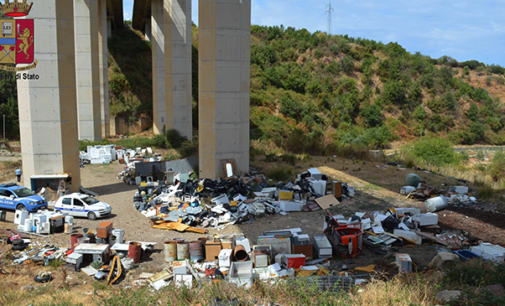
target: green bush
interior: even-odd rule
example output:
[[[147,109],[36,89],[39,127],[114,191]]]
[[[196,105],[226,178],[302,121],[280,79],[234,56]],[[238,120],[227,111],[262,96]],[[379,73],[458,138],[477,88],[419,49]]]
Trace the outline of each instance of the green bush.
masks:
[[[158,134],[153,137],[153,145],[158,148],[165,149],[170,147],[170,145],[164,135]]]
[[[186,138],[182,137],[179,131],[175,129],[171,129],[167,131],[165,135],[166,139],[171,146],[172,147],[177,149],[178,148],[182,145],[182,143],[185,139]]]
[[[466,65],[463,69],[463,75],[469,75],[470,71],[469,67],[467,66]]]
[[[502,151],[497,151],[495,154],[491,163],[488,170],[490,175],[494,182],[498,182],[499,180],[503,180],[505,177],[505,153]]]
[[[286,181],[290,179],[293,175],[293,170],[291,167],[279,166],[275,166],[267,172],[267,177],[275,181]]]
[[[422,140],[415,143],[412,148],[413,153],[417,158],[422,160],[429,164],[439,166],[454,164],[458,163],[458,157],[454,151],[452,143],[448,140],[441,138],[427,138]]]
[[[368,105],[363,109],[362,114],[362,115],[365,120],[366,124],[370,127],[374,127],[382,125],[383,121],[383,115],[382,115],[380,107],[374,104],[370,105]]]
[[[461,150],[459,154],[460,154],[462,160],[464,161],[468,161],[470,157],[467,151],[465,150]]]

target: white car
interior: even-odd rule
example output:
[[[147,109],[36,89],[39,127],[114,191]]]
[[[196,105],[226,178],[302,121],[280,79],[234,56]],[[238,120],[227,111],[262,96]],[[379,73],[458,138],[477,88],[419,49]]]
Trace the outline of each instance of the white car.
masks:
[[[63,196],[58,199],[55,204],[54,210],[57,212],[67,212],[69,215],[77,217],[86,217],[91,220],[96,220],[97,218],[101,218],[110,214],[111,212],[111,207],[110,205],[100,201],[91,196],[84,194],[76,193],[71,194]]]

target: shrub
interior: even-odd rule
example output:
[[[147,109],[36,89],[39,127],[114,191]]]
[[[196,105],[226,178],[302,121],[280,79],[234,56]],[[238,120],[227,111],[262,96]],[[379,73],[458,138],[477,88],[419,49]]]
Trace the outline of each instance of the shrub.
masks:
[[[465,150],[461,150],[459,154],[460,154],[462,160],[464,161],[468,161],[470,157],[467,151]]]
[[[476,122],[473,122],[470,128],[470,132],[474,135],[476,140],[482,140],[484,136],[485,132],[485,126],[479,122],[475,121]]]
[[[370,105],[368,105],[363,109],[362,114],[362,115],[366,122],[369,127],[375,127],[381,125],[383,122],[383,115],[382,115],[380,107],[374,104]]]
[[[413,145],[412,150],[413,154],[417,157],[428,163],[433,165],[442,166],[451,164],[455,164],[458,160],[457,156],[453,150],[453,145],[449,140],[441,138],[428,138],[417,142]]]
[[[422,106],[417,106],[415,110],[413,115],[416,120],[420,122],[422,122],[426,119],[427,115],[426,111],[425,110]]]
[[[493,158],[492,162],[489,167],[489,174],[495,183],[502,179],[505,178],[505,153],[502,151],[498,151]]]
[[[476,69],[477,72],[479,76],[483,75],[484,70],[485,72],[485,67],[483,66],[478,66]]]
[[[481,161],[483,161],[485,158],[485,153],[481,150],[479,150],[476,155],[476,158]]]
[[[279,166],[275,166],[267,172],[267,177],[273,180],[278,181],[285,181],[290,179],[290,178],[293,174],[293,170],[291,167]]]
[[[493,78],[491,77],[486,77],[485,82],[487,86],[491,86],[492,84]]]
[[[463,69],[463,75],[469,75],[470,71],[469,67],[467,66],[466,65]]]
[[[165,137],[165,136],[158,134],[159,135],[155,135],[152,140],[153,142],[154,147],[165,149],[170,147],[170,145]]]
[[[341,62],[341,66],[342,70],[343,71],[348,75],[352,74],[352,73],[354,70],[354,61],[350,56],[346,56]]]
[[[184,140],[185,140],[185,137],[182,137],[180,133],[180,132],[175,129],[171,129],[166,132],[166,138],[170,145],[174,148],[179,148]]]

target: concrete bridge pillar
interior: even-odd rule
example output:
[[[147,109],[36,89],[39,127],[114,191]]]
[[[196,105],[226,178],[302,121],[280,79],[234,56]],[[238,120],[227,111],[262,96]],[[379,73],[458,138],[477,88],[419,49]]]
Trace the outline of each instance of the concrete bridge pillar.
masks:
[[[192,69],[191,65],[192,51],[192,30],[191,7],[191,0],[164,0],[164,21],[165,75],[165,100],[166,130],[175,129],[179,131],[182,136],[192,140],[192,81],[191,77]]]
[[[110,123],[109,100],[108,68],[108,48],[107,44],[108,38],[108,30],[107,9],[107,0],[98,0],[98,43],[99,65],[99,75],[100,97],[101,134],[103,138],[110,137]]]
[[[67,0],[40,0],[35,2],[28,18],[33,19],[35,24],[34,58],[38,60],[37,68],[17,74],[27,73],[39,75],[38,80],[17,80],[19,114],[23,169],[23,184],[30,188],[30,176],[36,175],[68,173],[72,178],[72,184],[69,186],[72,192],[77,191],[80,185],[76,91],[74,29],[74,2]]]
[[[76,73],[76,84],[78,119],[78,126],[79,140],[83,140],[100,141],[102,138],[101,111],[101,94],[99,68],[99,43],[98,39],[99,29],[99,13],[98,0],[74,0],[75,61]]]
[[[249,113],[250,79],[250,42],[251,0],[199,0],[199,7],[199,157],[200,177],[214,178],[225,175],[222,160],[235,159],[235,173],[245,172],[249,170]]]
[[[163,133],[166,124],[165,105],[165,50],[164,46],[165,42],[164,35],[164,0],[151,0],[151,9],[152,15],[151,19],[152,53],[152,72],[153,94],[153,130],[155,134],[159,134]]]

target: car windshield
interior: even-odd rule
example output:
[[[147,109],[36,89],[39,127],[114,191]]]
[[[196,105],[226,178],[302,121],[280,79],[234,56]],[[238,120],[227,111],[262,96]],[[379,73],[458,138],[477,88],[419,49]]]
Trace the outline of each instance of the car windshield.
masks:
[[[99,201],[92,197],[87,197],[80,199],[86,203],[86,204],[90,205],[98,203]]]
[[[16,195],[16,196],[20,198],[25,197],[32,196],[36,194],[29,189],[27,188],[23,188],[21,189],[12,190]]]

